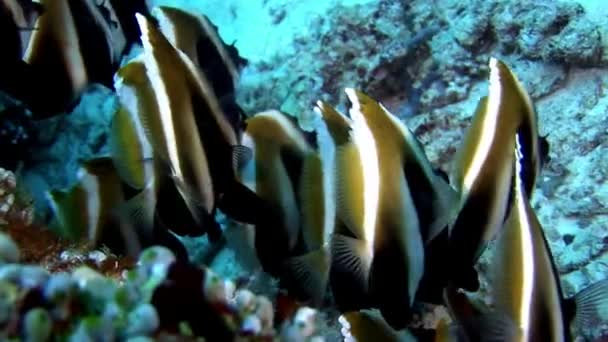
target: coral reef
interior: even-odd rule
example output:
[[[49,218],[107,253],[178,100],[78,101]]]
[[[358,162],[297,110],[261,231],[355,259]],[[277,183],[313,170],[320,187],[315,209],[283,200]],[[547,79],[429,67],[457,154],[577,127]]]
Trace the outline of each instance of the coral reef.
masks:
[[[156,339],[194,340],[198,337],[204,337],[208,339],[223,338],[242,341],[259,339],[293,341],[299,340],[320,341],[316,325],[319,318],[315,310],[305,307],[298,308],[275,327],[275,312],[272,302],[266,297],[256,295],[242,285],[222,279],[209,270],[177,262],[171,252],[161,247],[151,247],[143,252],[134,267],[121,266],[119,273],[102,273],[85,265],[50,273],[46,267],[30,264],[20,264],[20,253],[16,243],[6,234],[0,232],[0,325],[3,329],[0,336],[5,340],[20,339],[24,340],[47,341],[52,335],[68,341],[95,340],[135,340],[150,341]]]
[[[26,226],[32,223],[34,216],[34,212],[31,201],[30,203],[24,193],[18,190],[16,177],[13,172],[0,168],[0,225],[5,225],[11,222],[17,222]]]

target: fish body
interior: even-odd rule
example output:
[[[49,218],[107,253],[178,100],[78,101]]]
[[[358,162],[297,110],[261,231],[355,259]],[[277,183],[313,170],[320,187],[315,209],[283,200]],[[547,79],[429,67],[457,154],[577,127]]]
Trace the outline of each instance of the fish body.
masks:
[[[211,178],[209,162],[195,118],[196,104],[194,99],[201,98],[200,90],[195,85],[187,57],[174,48],[156,27],[143,16],[137,15],[141,31],[144,48],[144,67],[146,76],[141,75],[141,68],[138,76],[143,80],[140,87],[134,91],[148,95],[141,103],[146,106],[140,114],[146,118],[142,121],[147,128],[148,136],[156,154],[166,164],[178,190],[200,229],[204,229],[205,222],[209,222],[215,207],[214,185]],[[156,104],[149,104],[152,99]]]
[[[496,312],[509,318],[514,327],[506,332],[517,341],[573,341],[570,331],[571,326],[579,328],[590,323],[608,309],[608,279],[602,280],[584,289],[571,298],[564,297],[556,265],[542,227],[530,203],[526,188],[526,151],[522,142],[526,140],[517,135],[514,147],[515,160],[514,165],[513,199],[508,219],[496,242],[491,275]]]
[[[379,308],[386,321],[395,328],[403,328],[409,319],[410,311],[423,271],[424,258],[423,254],[424,248],[418,216],[404,171],[408,145],[406,132],[407,128],[381,105],[366,95],[353,89],[347,89],[346,93],[352,105],[349,111],[351,119],[347,119],[336,111],[321,103],[318,107],[336,144],[336,187],[337,217],[348,229],[343,234],[337,233],[332,247],[333,273],[343,286],[349,282],[349,276],[356,280],[351,284],[359,288],[352,293],[353,297],[360,291],[369,295],[371,305]],[[333,286],[335,294],[341,290]],[[364,303],[365,299],[359,298],[359,303]]]
[[[459,191],[458,211],[449,231],[452,260],[452,277],[455,285],[471,290],[477,289],[479,284],[473,267],[489,241],[493,239],[505,220],[511,198],[511,188],[514,157],[512,148],[516,134],[522,137],[523,148],[525,152],[524,173],[523,177],[526,189],[531,195],[541,165],[540,138],[538,134],[536,113],[527,94],[515,76],[505,64],[493,58],[490,62],[489,94],[479,102],[470,127],[465,136],[463,144],[457,154],[450,182]]]
[[[383,316],[390,325],[399,329],[404,328],[409,319],[411,307],[423,274],[424,258],[424,248],[418,215],[405,174],[404,167],[408,150],[407,145],[408,129],[380,104],[363,93],[350,89],[346,89],[347,96],[353,105],[349,112],[356,125],[359,120],[367,126],[373,138],[376,150],[379,182],[373,242],[374,256],[371,264],[369,284],[371,293]]]
[[[263,221],[257,224],[255,239],[258,256],[265,269],[271,273],[278,274],[282,261],[292,254],[296,246],[301,230],[301,218],[298,192],[304,161],[312,151],[299,130],[285,115],[277,111],[268,111],[255,115],[247,121],[246,135],[252,140],[254,145],[255,185],[255,192],[266,204],[269,210],[268,215]]]

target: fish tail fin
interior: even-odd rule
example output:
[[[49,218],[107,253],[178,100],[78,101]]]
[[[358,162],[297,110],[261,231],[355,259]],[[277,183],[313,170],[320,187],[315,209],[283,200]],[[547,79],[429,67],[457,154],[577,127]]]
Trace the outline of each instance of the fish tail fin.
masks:
[[[313,305],[320,306],[323,302],[327,288],[329,276],[330,258],[330,252],[328,248],[320,248],[309,253],[291,258],[286,261],[285,265],[290,275],[299,287],[301,287],[301,291],[310,299]]]

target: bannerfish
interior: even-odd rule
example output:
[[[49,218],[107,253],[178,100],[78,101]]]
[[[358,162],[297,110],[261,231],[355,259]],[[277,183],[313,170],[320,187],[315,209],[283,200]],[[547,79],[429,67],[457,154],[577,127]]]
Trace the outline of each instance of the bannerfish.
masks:
[[[559,274],[549,246],[540,223],[529,201],[529,196],[526,191],[525,164],[528,159],[524,156],[526,152],[521,138],[517,135],[515,151],[516,159],[514,163],[515,177],[513,184],[513,199],[509,216],[494,246],[495,254],[490,268],[496,312],[504,314],[513,321],[515,331],[510,331],[517,341],[571,341],[570,326],[572,322],[580,326],[591,321],[603,312],[608,312],[608,279],[604,279],[578,293],[575,297],[566,299],[561,288]]]
[[[375,158],[363,159],[363,152],[373,147],[370,135],[363,127],[355,126],[353,121],[325,102],[319,101],[313,109],[321,115],[333,142],[334,148],[334,160],[333,189],[335,206],[334,233],[331,242],[331,254],[330,283],[335,303],[339,310],[345,312],[371,307],[368,282],[369,265],[373,252],[366,242],[365,219],[372,221],[369,215],[372,211],[372,207],[377,201],[377,196],[373,190],[378,188],[377,163]],[[358,248],[355,252],[351,252],[349,245]],[[374,230],[367,230],[371,235]]]
[[[514,156],[512,148],[516,134],[521,137],[524,151],[523,176],[526,190],[532,194],[542,161],[544,144],[538,134],[537,117],[529,96],[515,76],[504,63],[492,58],[490,62],[489,92],[487,97],[481,99],[453,166],[450,182],[459,193],[458,211],[449,231],[451,260],[452,280],[456,286],[470,290],[476,290],[479,285],[474,266],[489,241],[495,237],[507,216],[509,206]]]
[[[121,116],[115,116],[112,122],[110,144],[115,165],[123,181],[135,189],[148,191],[155,195],[149,199],[155,200],[155,224],[170,230],[179,236],[198,236],[207,231],[198,226],[185,201],[178,189],[162,157],[167,155],[167,146],[160,117],[159,107],[143,60],[143,55],[139,55],[120,68],[116,74],[114,86],[122,106]],[[214,225],[216,232],[220,229]]]
[[[260,218],[261,222],[256,223],[255,238],[255,248],[261,264],[268,273],[275,275],[281,274],[283,262],[294,252],[300,236],[302,223],[298,191],[303,180],[303,168],[306,160],[313,152],[297,126],[283,114],[275,110],[259,113],[248,119],[245,135],[253,141],[253,157],[255,180],[254,184],[255,192],[265,203],[267,210]]]
[[[162,244],[170,248],[180,255],[185,255],[185,250],[175,238],[168,234],[159,234],[154,231],[149,219],[153,214],[154,207],[145,198],[150,194],[143,192],[128,198],[119,176],[114,168],[112,159],[107,156],[83,162],[78,174],[79,178],[78,182],[67,191],[55,190],[47,192],[47,197],[55,216],[54,224],[61,235],[72,240],[86,240],[93,248],[104,244],[117,253],[125,253],[132,256],[137,256],[141,249],[154,244]]]
[[[146,69],[160,109],[160,115],[167,154],[162,157],[168,161],[181,193],[191,202],[189,206],[192,210],[196,201],[210,213],[217,207],[235,220],[251,223],[255,222],[261,203],[258,196],[238,181],[236,166],[244,164],[244,160],[251,158],[251,151],[239,144],[237,133],[227,120],[207,79],[196,67],[186,54],[172,46],[163,34],[142,15],[137,15],[142,33]],[[189,153],[179,153],[185,148]],[[180,162],[188,165],[179,166]],[[155,150],[157,145],[153,142]]]
[[[209,160],[203,146],[203,141],[195,120],[196,102],[203,94],[190,67],[188,57],[172,46],[162,34],[148,19],[138,14],[137,18],[142,34],[145,74],[150,83],[142,82],[141,89],[134,90],[147,95],[149,84],[154,92],[142,100],[141,106],[149,106],[139,113],[145,117],[142,121],[147,132],[147,136],[155,152],[167,166],[177,188],[202,234],[205,230],[212,235],[219,236],[221,229],[214,218],[215,200],[215,187],[211,177]],[[144,103],[149,98],[156,102],[157,110],[153,104]],[[136,64],[134,68],[142,68]]]
[[[375,212],[373,226],[374,231],[372,241],[374,251],[369,273],[369,285],[373,300],[388,323],[394,328],[401,329],[409,322],[411,308],[423,274],[424,260],[424,248],[418,216],[404,169],[408,155],[407,128],[379,103],[361,92],[351,89],[346,89],[346,93],[352,105],[349,112],[356,125],[365,125],[371,135],[375,153],[370,153],[369,157],[377,157],[378,182],[376,207],[372,208]],[[363,159],[367,161],[368,156],[363,153]]]
[[[345,92],[352,106],[349,111],[352,122],[349,143],[336,145],[336,169],[345,171],[336,180],[337,215],[352,232],[354,236],[335,234],[332,249],[333,267],[343,274],[347,270],[356,275],[360,288],[367,289],[373,306],[378,307],[386,320],[393,328],[404,328],[410,317],[410,310],[423,273],[424,249],[417,212],[404,172],[407,145],[404,131],[405,127],[380,104],[361,92],[348,88]],[[335,112],[326,110],[327,114],[333,113],[334,121],[327,126],[343,121]],[[337,138],[345,136],[340,133]]]
[[[37,117],[43,117],[69,110],[86,87],[93,81],[111,87],[113,74],[120,61],[125,45],[124,37],[121,28],[112,24],[113,17],[105,16],[93,0],[68,1],[64,0],[43,0],[39,2],[44,10],[35,23],[29,43],[22,58],[31,67],[32,71],[25,80],[30,88],[29,94],[18,94],[18,98],[27,104]],[[105,9],[111,13],[113,9],[109,7]]]

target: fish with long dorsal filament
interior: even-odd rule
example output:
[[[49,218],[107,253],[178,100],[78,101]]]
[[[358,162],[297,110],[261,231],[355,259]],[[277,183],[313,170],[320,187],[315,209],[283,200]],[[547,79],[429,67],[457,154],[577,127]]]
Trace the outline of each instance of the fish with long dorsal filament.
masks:
[[[540,223],[529,201],[529,196],[526,189],[525,166],[527,159],[525,155],[526,151],[518,134],[514,146],[514,172],[515,176],[512,186],[513,200],[508,218],[494,246],[495,255],[492,262],[491,277],[496,312],[504,314],[514,322],[514,331],[508,331],[518,341],[572,341],[570,330],[571,321],[580,324],[589,322],[595,317],[608,310],[608,279],[601,280],[580,292],[573,298],[565,299],[561,288],[559,274],[549,246]]]
[[[199,204],[212,214],[216,207],[234,219],[246,222],[255,222],[261,203],[256,195],[237,180],[236,167],[251,156],[251,151],[239,144],[238,134],[226,118],[211,86],[205,75],[199,72],[194,64],[186,54],[172,46],[163,34],[145,17],[138,15],[144,47],[144,59],[148,76],[151,81],[159,108],[167,154],[161,156],[170,166],[179,190],[193,211],[195,204]],[[183,148],[188,148],[189,153],[179,153]],[[180,162],[190,165],[182,168]],[[212,220],[206,220],[209,225]],[[156,150],[156,144],[152,143]]]
[[[182,236],[187,235],[197,236],[206,231],[200,229],[189,211],[185,202],[178,190],[162,157],[166,155],[168,146],[164,136],[159,107],[156,101],[156,97],[143,60],[143,55],[139,55],[120,68],[115,76],[115,88],[123,108],[113,119],[110,143],[116,167],[124,181],[134,188],[143,189],[152,193],[156,202],[156,217],[157,223]]]
[[[373,189],[377,187],[377,177],[364,177],[365,174],[374,174],[370,168],[373,164],[368,163],[365,169],[362,157],[362,151],[371,145],[369,134],[365,135],[361,127],[356,127],[350,119],[325,102],[319,101],[314,110],[321,115],[334,144],[334,160],[333,189],[335,205],[335,218],[334,237],[332,238],[331,253],[330,283],[335,303],[341,311],[352,311],[372,306],[368,294],[368,283],[369,263],[372,251],[365,246],[364,217],[370,213],[373,196]],[[360,249],[354,254],[348,249],[349,244],[356,246]]]
[[[361,92],[347,88],[346,93],[352,105],[349,112],[356,125],[365,125],[371,136],[375,151],[367,155],[364,151],[363,158],[367,163],[367,158],[376,158],[378,183],[376,205],[372,210],[376,213],[369,216],[375,220],[367,223],[374,231],[372,239],[373,257],[370,264],[369,279],[369,290],[374,304],[378,307],[384,318],[392,327],[399,329],[404,328],[409,321],[413,302],[423,273],[424,263],[424,249],[418,215],[405,174],[404,164],[408,156],[408,146],[406,142],[407,128],[381,104]]]
[[[331,241],[335,226],[334,165],[334,153],[333,144],[326,128],[318,121],[319,125],[315,129],[315,149],[306,155],[303,160],[300,179],[297,185],[297,193],[301,219],[301,239],[306,252],[300,255],[295,256],[286,261],[288,275],[296,284],[296,288],[309,300],[309,305],[318,306],[323,305],[329,282],[331,261]]]
[[[522,177],[527,191],[531,196],[547,146],[538,134],[536,112],[527,93],[507,65],[492,57],[490,61],[489,91],[488,96],[481,99],[460,149],[457,153],[449,182],[459,191],[458,211],[449,231],[451,262],[450,268],[452,280],[456,286],[474,291],[479,285],[474,265],[485,248],[488,242],[494,238],[505,220],[512,195],[510,194],[513,175],[513,164],[514,156],[512,148],[516,134],[520,136],[525,152]]]
[[[137,19],[141,29],[144,48],[143,58],[146,76],[153,91],[157,109],[152,105],[140,113],[146,118],[142,120],[146,128],[148,137],[156,155],[166,164],[178,190],[197,224],[201,234],[205,231],[219,236],[221,229],[214,219],[215,200],[214,184],[211,178],[210,165],[197,124],[195,116],[197,101],[204,101],[202,91],[196,81],[198,77],[193,74],[188,57],[174,48],[162,34],[148,19],[138,14]],[[141,92],[147,93],[149,90],[147,82],[143,82]]]
[[[259,113],[247,120],[247,127],[245,135],[253,141],[253,160],[255,171],[255,180],[254,184],[255,192],[265,203],[268,210],[256,225],[255,238],[256,251],[262,265],[267,272],[276,275],[281,274],[284,260],[293,255],[301,233],[301,218],[298,192],[305,160],[314,152],[309,145],[298,127],[283,114],[275,110]]]
[[[332,246],[332,266],[342,279],[350,272],[357,283],[358,288],[368,293],[371,304],[379,308],[386,321],[395,328],[403,328],[409,320],[411,307],[423,273],[424,249],[417,211],[404,172],[405,161],[408,155],[405,127],[380,104],[366,95],[348,87],[346,93],[351,105],[349,112],[352,120],[347,120],[336,111],[321,104],[320,110],[336,143],[336,169],[339,175],[336,180],[337,215],[352,234],[335,234]],[[350,122],[350,131],[344,128]],[[340,290],[333,286],[334,293]]]

